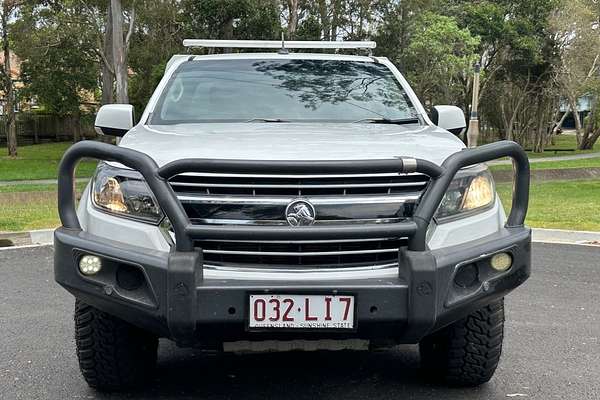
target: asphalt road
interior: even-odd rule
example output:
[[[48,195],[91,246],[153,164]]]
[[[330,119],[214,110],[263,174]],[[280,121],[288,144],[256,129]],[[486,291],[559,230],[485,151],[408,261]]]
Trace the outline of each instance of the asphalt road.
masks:
[[[159,353],[158,380],[141,393],[102,395],[88,388],[80,376],[74,351],[72,318],[73,298],[54,283],[52,273],[52,247],[0,251],[0,399],[71,399],[88,398],[111,399],[131,398],[150,399],[397,399],[600,399],[600,248],[576,246],[536,244],[534,248],[534,270],[532,278],[507,299],[507,321],[504,354],[499,368],[491,383],[477,389],[451,389],[430,383],[419,372],[418,354],[414,346],[376,353],[288,353],[239,356],[208,356],[197,352],[179,349],[167,342],[161,342]]]

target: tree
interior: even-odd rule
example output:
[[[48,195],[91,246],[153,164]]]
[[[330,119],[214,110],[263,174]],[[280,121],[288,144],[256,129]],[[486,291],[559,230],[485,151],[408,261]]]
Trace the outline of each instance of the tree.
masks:
[[[265,40],[279,38],[282,30],[281,25],[279,3],[272,0],[183,0],[183,7],[184,13],[187,17],[185,22],[187,26],[186,33],[194,37],[204,37],[216,39],[261,39]]]
[[[93,49],[95,40],[87,27],[72,22],[72,11],[59,4],[46,5],[28,5],[22,7],[20,20],[15,23],[15,51],[22,58],[21,71],[21,79],[24,85],[23,95],[37,99],[38,103],[47,111],[70,118],[75,142],[80,138],[80,104],[94,94],[97,87],[98,67]]]
[[[460,29],[454,18],[431,13],[425,13],[414,24],[412,30],[412,37],[403,57],[407,75],[416,91],[429,107],[435,104],[450,104],[457,97],[456,90],[459,77],[469,71],[478,57],[475,51],[479,43],[479,38],[472,36],[468,29]]]
[[[5,102],[4,103],[5,123],[7,138],[7,149],[9,157],[17,157],[17,140],[16,127],[14,87],[12,79],[11,58],[11,47],[9,31],[10,27],[10,19],[19,8],[20,2],[16,0],[4,0],[2,6],[0,20],[0,29],[4,62],[0,71],[0,77],[2,81],[2,89],[4,93]]]
[[[392,1],[384,2],[379,6],[381,15],[381,21],[376,30],[373,39],[377,41],[378,46],[375,53],[390,58],[398,67],[402,71],[407,71],[405,63],[406,61],[405,54],[411,42],[413,29],[416,22],[419,18],[420,13],[425,12],[432,9],[432,0],[407,0],[398,2]]]
[[[592,102],[592,108],[585,121],[581,121],[579,105],[579,99],[586,95],[597,99],[600,94],[600,35],[598,31],[598,8],[594,2],[586,0],[572,0],[564,3],[551,19],[553,33],[558,44],[561,65],[557,80],[562,89],[565,98],[574,117],[578,147],[583,150],[591,149],[600,136],[599,104],[597,100]]]
[[[101,61],[101,75],[102,79],[101,84],[102,98],[101,103],[102,105],[114,103],[114,86],[115,76],[113,50],[113,26],[111,4],[107,1],[106,15],[104,32],[102,35],[102,40],[98,50]]]
[[[133,32],[135,20],[135,4],[132,5],[129,17],[128,29],[125,36],[123,31],[124,19],[122,4],[121,0],[110,0],[110,18],[112,21],[112,49],[114,73],[116,82],[116,103],[129,103],[128,88],[128,70],[127,57],[129,50],[131,38]]]
[[[164,73],[165,64],[173,54],[184,52],[182,42],[186,34],[185,17],[179,0],[149,0],[140,2],[136,14],[136,26],[131,39],[131,49],[128,56],[128,63],[133,73],[129,82],[129,101],[135,106],[136,110],[142,110],[162,77]]]
[[[287,28],[288,34],[288,39],[293,40],[295,36],[298,24],[298,12],[299,0],[287,0],[288,12],[288,24]]]
[[[551,121],[545,121],[538,127],[542,115],[546,115],[548,109],[558,109],[558,100],[554,80],[559,62],[556,56],[556,45],[549,30],[549,18],[558,6],[558,0],[508,0],[494,1],[482,0],[475,2],[468,0],[455,0],[451,2],[441,1],[434,7],[438,13],[453,16],[461,28],[468,28],[471,33],[481,38],[476,54],[481,55],[482,73],[482,88],[479,95],[480,101],[483,132],[487,134],[493,133],[494,137],[487,137],[488,141],[499,137],[517,139],[534,146],[539,133],[554,125]],[[471,75],[463,75],[460,79],[459,102],[468,111],[472,87]],[[548,106],[533,107],[539,100]]]

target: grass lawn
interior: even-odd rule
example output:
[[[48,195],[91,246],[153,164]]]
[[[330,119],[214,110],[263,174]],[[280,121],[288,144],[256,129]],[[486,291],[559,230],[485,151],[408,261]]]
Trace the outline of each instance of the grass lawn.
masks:
[[[35,199],[31,198],[27,201],[10,201],[10,199],[0,199],[0,207],[3,211],[0,214],[0,232],[5,231],[21,231],[50,228],[54,228],[60,225],[58,217],[56,202],[56,192],[37,192],[39,194],[44,193],[46,198],[36,197]],[[13,200],[20,200],[16,196]]]
[[[0,186],[0,228],[0,232],[5,231],[23,231],[39,229],[53,228],[60,225],[57,208],[57,185],[14,185],[12,186]],[[80,193],[85,189],[86,183],[77,183],[77,192]]]
[[[529,210],[526,222],[529,226],[539,228],[584,230],[591,231],[600,231],[600,180],[582,180],[578,181],[552,181],[532,184],[531,188]],[[512,199],[511,184],[498,184],[498,192],[508,213]]]
[[[541,153],[528,152],[529,158],[550,157],[556,157],[572,155],[579,154],[584,154],[594,152],[600,152],[600,141],[597,142],[592,150],[588,150],[562,151],[556,152],[552,150],[557,149],[571,150],[577,148],[576,135],[569,135],[563,134],[556,137],[554,145],[549,145],[545,151]]]
[[[72,143],[50,143],[44,144],[18,147],[18,159],[11,159],[6,156],[0,157],[0,181],[30,180],[39,179],[56,179],[58,166],[63,154]],[[76,173],[77,177],[88,177],[92,175],[95,169],[96,161],[84,161],[79,164]]]

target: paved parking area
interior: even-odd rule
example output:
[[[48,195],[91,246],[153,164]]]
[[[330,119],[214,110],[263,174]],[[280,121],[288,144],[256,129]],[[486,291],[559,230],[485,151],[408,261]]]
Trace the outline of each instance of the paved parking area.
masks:
[[[54,283],[52,272],[52,247],[0,250],[0,399],[7,399],[255,399],[503,399],[511,398],[542,399],[600,399],[600,247],[535,244],[533,277],[508,298],[505,349],[500,367],[492,382],[478,389],[451,389],[430,383],[418,370],[419,360],[416,348],[411,346],[375,353],[289,353],[237,356],[208,356],[197,352],[179,349],[167,342],[160,342],[158,377],[155,383],[140,393],[102,395],[88,388],[80,376],[74,352],[72,320],[73,298]]]

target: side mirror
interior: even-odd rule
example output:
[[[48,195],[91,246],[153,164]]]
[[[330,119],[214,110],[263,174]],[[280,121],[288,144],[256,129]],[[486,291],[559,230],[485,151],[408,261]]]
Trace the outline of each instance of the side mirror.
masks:
[[[462,133],[467,126],[464,114],[462,110],[455,106],[435,106],[433,109],[431,118],[433,123],[439,127],[444,129],[458,136]]]
[[[122,137],[134,126],[134,109],[132,105],[126,104],[109,104],[101,107],[96,116],[95,123],[95,129],[98,134]]]

